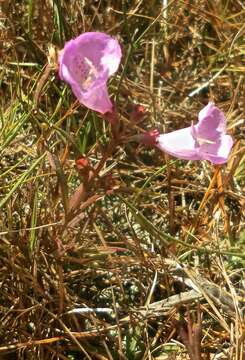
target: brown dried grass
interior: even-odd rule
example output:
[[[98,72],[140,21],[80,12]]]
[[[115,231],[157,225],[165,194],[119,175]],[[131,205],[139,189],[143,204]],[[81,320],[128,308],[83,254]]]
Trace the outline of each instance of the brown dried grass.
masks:
[[[1,207],[0,228],[0,317],[0,357],[4,359],[196,359],[244,359],[244,354],[244,206],[244,49],[244,29],[245,9],[242,1],[166,1],[166,7],[159,1],[87,1],[37,0],[25,5],[17,1],[1,2],[1,119],[0,201]],[[234,136],[235,143],[228,165],[215,169],[207,162],[172,162],[167,156],[133,143],[112,147],[110,129],[106,123],[76,103],[68,88],[65,92],[54,70],[44,77],[49,44],[53,43],[58,49],[73,36],[92,30],[108,32],[120,40],[124,55],[121,68],[109,87],[116,97],[121,119],[121,131],[126,136],[154,128],[167,132],[185,126],[196,120],[198,112],[211,98],[227,114],[229,133]],[[85,153],[91,164],[98,167],[99,177],[95,177],[87,195],[83,198],[82,174],[77,171],[75,163],[81,152]],[[176,305],[173,296],[190,291],[191,286],[201,299],[182,300]],[[108,313],[93,312],[67,313],[74,308],[110,308]],[[135,104],[143,104],[146,114],[135,123]],[[168,298],[171,306],[163,311],[157,307],[157,302]],[[153,310],[144,310],[151,304]]]

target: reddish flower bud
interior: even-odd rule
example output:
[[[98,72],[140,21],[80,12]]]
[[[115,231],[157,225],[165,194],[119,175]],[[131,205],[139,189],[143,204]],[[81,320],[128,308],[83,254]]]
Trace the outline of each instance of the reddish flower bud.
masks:
[[[88,168],[89,166],[90,168],[90,164],[89,161],[86,157],[82,157],[76,160],[76,166],[78,170],[84,170]]]
[[[145,117],[147,113],[146,109],[143,105],[139,104],[135,105],[130,117],[132,118],[130,119],[136,122],[139,122],[140,121]]]

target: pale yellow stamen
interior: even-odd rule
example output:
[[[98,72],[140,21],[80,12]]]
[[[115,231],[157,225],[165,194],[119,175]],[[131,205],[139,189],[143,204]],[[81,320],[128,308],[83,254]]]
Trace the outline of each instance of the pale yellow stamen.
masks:
[[[205,139],[200,138],[196,138],[197,142],[201,145],[208,144],[215,144],[215,141],[213,141]]]
[[[84,60],[87,65],[88,65],[89,69],[88,73],[85,80],[82,83],[83,88],[84,86],[86,87],[90,86],[94,79],[98,74],[97,70],[93,64],[88,58],[84,57]]]

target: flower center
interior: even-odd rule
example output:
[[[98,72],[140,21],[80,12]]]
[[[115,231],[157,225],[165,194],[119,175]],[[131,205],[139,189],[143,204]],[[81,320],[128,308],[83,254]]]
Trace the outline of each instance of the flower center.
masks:
[[[85,57],[81,58],[75,58],[75,64],[76,70],[75,72],[77,76],[77,79],[82,89],[86,90],[94,82],[97,77],[98,73],[97,70],[93,64],[92,61]]]
[[[205,138],[202,138],[198,136],[198,132],[197,132],[195,127],[192,123],[191,128],[191,133],[193,137],[200,147],[201,146],[207,144],[215,144],[215,141],[210,140]]]

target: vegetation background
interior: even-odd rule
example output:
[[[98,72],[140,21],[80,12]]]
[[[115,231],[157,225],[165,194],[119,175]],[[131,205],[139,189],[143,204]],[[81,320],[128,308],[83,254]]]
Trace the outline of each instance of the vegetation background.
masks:
[[[244,206],[244,138],[245,6],[243,0],[154,0],[108,1],[57,0],[1,1],[0,128],[0,341],[0,359],[221,359],[245,359],[244,296],[245,239],[243,210]],[[102,31],[116,37],[122,46],[123,57],[120,69],[110,82],[110,90],[120,115],[120,131],[126,142],[112,145],[110,123],[78,104],[69,87],[59,80],[54,60],[56,52],[63,47],[64,42],[86,31]],[[206,162],[189,162],[172,159],[156,150],[128,141],[129,137],[154,128],[166,132],[187,126],[196,121],[199,111],[211,99],[226,113],[228,130],[235,140],[228,164],[217,168]],[[75,162],[81,158],[99,171],[84,197],[80,195],[85,180],[84,169]]]

